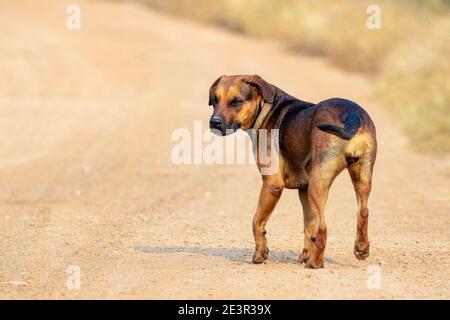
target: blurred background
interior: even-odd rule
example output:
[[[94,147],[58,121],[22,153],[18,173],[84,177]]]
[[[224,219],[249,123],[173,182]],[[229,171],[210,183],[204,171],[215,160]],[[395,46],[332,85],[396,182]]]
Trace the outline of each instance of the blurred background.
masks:
[[[386,108],[400,121],[413,149],[422,152],[446,153],[450,152],[450,45],[450,0],[402,0],[398,1],[384,0],[370,1],[362,0],[346,0],[342,1],[324,0],[311,1],[307,0],[213,0],[138,0],[158,10],[211,24],[251,36],[276,39],[283,43],[288,49],[304,54],[324,56],[337,66],[347,71],[363,73],[373,79],[374,94],[383,102]],[[374,3],[381,9],[381,30],[369,30],[366,25],[367,15],[362,14]]]

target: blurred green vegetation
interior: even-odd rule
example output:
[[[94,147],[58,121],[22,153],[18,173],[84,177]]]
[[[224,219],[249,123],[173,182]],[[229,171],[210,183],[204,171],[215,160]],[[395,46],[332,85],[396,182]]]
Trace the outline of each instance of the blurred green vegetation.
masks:
[[[257,37],[275,38],[284,42],[289,48],[310,54],[325,55],[336,65],[350,71],[365,73],[374,79],[376,95],[393,114],[398,118],[414,149],[421,152],[450,153],[450,116],[450,0],[377,0],[376,4],[381,8],[381,30],[368,30],[366,23],[368,16],[366,10],[374,1],[358,0],[218,0],[140,0],[156,9],[223,27]]]

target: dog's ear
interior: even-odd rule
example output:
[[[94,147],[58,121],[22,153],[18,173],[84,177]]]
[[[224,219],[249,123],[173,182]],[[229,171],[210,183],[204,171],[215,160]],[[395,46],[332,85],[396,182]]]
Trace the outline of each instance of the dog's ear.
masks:
[[[209,106],[212,106],[213,103],[212,102],[213,96],[215,92],[217,86],[220,81],[224,76],[225,75],[222,75],[216,80],[214,82],[211,86],[209,90]]]
[[[253,75],[251,76],[247,76],[242,79],[244,82],[252,86],[256,87],[264,99],[266,101],[269,103],[273,103],[274,98],[275,94],[275,88],[264,80],[258,75]]]

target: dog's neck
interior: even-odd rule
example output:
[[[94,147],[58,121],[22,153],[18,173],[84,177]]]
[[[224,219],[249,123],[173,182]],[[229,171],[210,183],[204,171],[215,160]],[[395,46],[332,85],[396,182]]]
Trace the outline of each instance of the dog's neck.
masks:
[[[262,126],[265,119],[266,119],[272,108],[272,104],[262,101],[260,106],[258,114],[253,125],[250,129],[256,131],[258,131],[261,127]]]
[[[274,86],[275,92],[272,104],[264,100],[260,101],[259,109],[255,120],[253,125],[249,129],[256,132],[260,129],[272,129],[279,128],[283,119],[285,115],[292,107],[301,108],[306,108],[315,104],[306,102],[296,98],[286,93],[280,89]]]

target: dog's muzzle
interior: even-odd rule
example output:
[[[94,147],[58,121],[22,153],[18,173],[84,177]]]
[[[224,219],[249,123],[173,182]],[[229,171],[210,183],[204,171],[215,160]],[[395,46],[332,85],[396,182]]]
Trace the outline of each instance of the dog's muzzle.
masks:
[[[225,136],[231,134],[235,132],[240,128],[240,124],[235,124],[230,127],[224,123],[223,118],[219,116],[212,116],[210,120],[210,126],[211,132],[219,136]]]
[[[217,116],[212,116],[210,120],[210,128],[222,131],[223,127],[223,119],[221,117]]]

